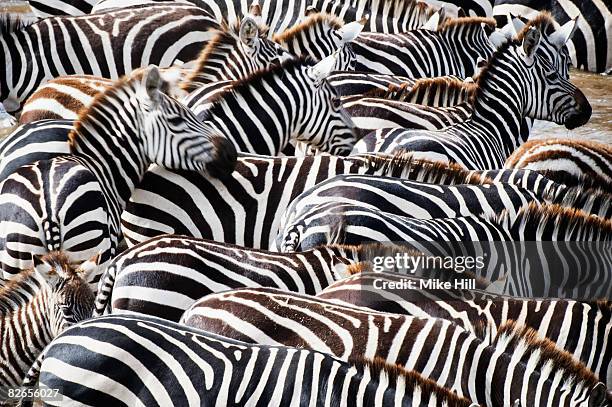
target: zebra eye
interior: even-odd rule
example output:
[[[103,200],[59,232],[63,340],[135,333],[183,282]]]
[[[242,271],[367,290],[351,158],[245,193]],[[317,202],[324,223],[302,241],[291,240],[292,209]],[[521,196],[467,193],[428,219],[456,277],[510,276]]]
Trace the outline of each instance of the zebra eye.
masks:
[[[167,121],[172,125],[177,126],[181,124],[183,120],[182,119],[180,116],[170,116],[172,117],[168,117]]]
[[[546,75],[546,78],[549,80],[554,80],[558,77],[558,73],[556,72],[551,72]]]
[[[338,98],[332,98],[332,104],[335,109],[339,109],[342,105],[342,103],[340,99]]]

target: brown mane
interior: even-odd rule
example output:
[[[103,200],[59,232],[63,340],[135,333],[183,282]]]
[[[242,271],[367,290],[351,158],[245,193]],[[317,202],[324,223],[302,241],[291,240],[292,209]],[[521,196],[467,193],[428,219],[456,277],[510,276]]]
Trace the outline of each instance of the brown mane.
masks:
[[[456,27],[460,27],[470,25],[477,25],[484,24],[491,28],[496,28],[496,20],[492,18],[482,17],[460,17],[458,18],[453,18],[445,19],[443,23],[442,23],[437,31],[442,32],[452,29]]]
[[[344,23],[338,18],[330,14],[322,13],[316,13],[310,15],[300,23],[280,33],[273,36],[273,41],[280,43],[290,41],[296,36],[309,29],[318,25],[328,25],[332,30],[337,30],[343,27]]]
[[[369,371],[372,378],[377,378],[384,374],[388,377],[390,384],[396,383],[400,378],[404,379],[406,388],[411,389],[417,386],[420,388],[423,395],[433,394],[437,395],[436,399],[441,404],[446,401],[448,407],[469,407],[472,403],[467,399],[459,396],[455,393],[432,380],[423,376],[416,372],[410,370],[406,370],[402,365],[396,364],[390,364],[380,357],[376,357],[373,359],[368,359],[360,357],[351,357],[348,362],[356,368]]]
[[[400,152],[393,155],[368,155],[364,154],[371,169],[382,172],[381,176],[389,176],[402,178],[420,182],[450,185],[465,184],[481,185],[485,184],[489,184],[493,182],[490,178],[482,176],[472,171],[467,170],[455,163],[448,163],[419,159],[415,159],[410,152]]]
[[[517,35],[518,40],[522,41],[526,33],[533,27],[537,28],[542,34],[549,35],[555,30],[555,24],[556,22],[549,11],[543,11],[538,14],[535,18],[529,20]]]
[[[599,381],[598,377],[581,362],[575,359],[573,355],[557,346],[553,341],[543,337],[535,330],[529,327],[518,324],[510,319],[499,327],[494,343],[497,343],[504,336],[513,336],[508,345],[511,349],[506,349],[506,351],[515,349],[519,343],[525,344],[527,353],[540,352],[540,361],[544,362],[548,361],[552,362],[555,370],[562,370],[571,376],[575,376],[580,381],[584,382],[587,387],[591,388],[596,385]]]

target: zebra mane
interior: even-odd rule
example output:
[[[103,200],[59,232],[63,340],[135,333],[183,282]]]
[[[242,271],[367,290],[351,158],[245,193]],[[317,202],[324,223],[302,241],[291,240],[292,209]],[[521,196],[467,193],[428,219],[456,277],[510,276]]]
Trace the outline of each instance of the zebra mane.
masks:
[[[557,204],[564,207],[583,208],[592,208],[600,213],[607,213],[612,207],[612,193],[598,188],[592,189],[587,189],[581,186],[572,186],[574,187],[552,189],[544,193],[544,199],[553,204]]]
[[[557,183],[566,185],[569,187],[574,187],[584,190],[582,191],[591,190],[599,190],[602,192],[612,193],[612,183],[601,177],[586,176],[584,175],[576,175],[565,171],[547,170],[542,171],[538,170],[541,175]]]
[[[504,353],[513,352],[511,353],[521,352],[525,356],[538,352],[539,354],[539,362],[546,364],[547,362],[552,363],[552,368],[556,371],[561,370],[568,375],[566,380],[576,380],[591,389],[599,382],[599,378],[581,362],[575,359],[573,355],[557,346],[554,342],[547,338],[543,337],[535,330],[529,327],[519,324],[512,320],[509,320],[501,325],[493,342],[494,346],[503,348]]]
[[[41,282],[36,276],[36,271],[32,268],[23,270],[10,279],[3,282],[0,286],[0,313],[7,313],[27,303],[42,287]],[[63,252],[50,252],[44,256],[45,262],[56,265],[67,271],[73,270],[67,257]]]
[[[273,40],[276,42],[285,42],[290,41],[295,37],[315,26],[327,26],[333,30],[337,30],[343,27],[344,23],[337,17],[333,15],[324,13],[316,13],[310,15],[300,23],[280,33],[273,36]]]
[[[470,101],[472,105],[478,98],[483,89],[485,84],[490,80],[493,75],[492,70],[497,65],[497,61],[507,54],[508,50],[512,47],[515,47],[521,45],[521,41],[514,39],[505,42],[499,46],[489,59],[486,65],[482,68],[474,79],[475,87]]]
[[[508,230],[522,228],[526,226],[532,226],[537,229],[543,229],[560,226],[563,226],[579,236],[581,241],[612,241],[612,220],[605,219],[597,216],[593,216],[579,209],[565,207],[557,204],[548,204],[542,205],[532,202],[530,204],[520,209],[514,216],[505,210],[498,215],[492,215],[491,220]]]
[[[305,65],[310,66],[314,65],[316,62],[311,56],[302,56],[284,61],[280,64],[270,66],[265,69],[258,70],[250,74],[249,76],[233,81],[231,87],[222,92],[218,92],[208,100],[211,104],[207,112],[208,113],[212,112],[216,105],[227,98],[237,94],[244,88],[255,85],[268,78],[276,75],[283,76],[290,71],[294,71]]]
[[[16,32],[25,28],[35,23],[38,20],[32,19],[24,18],[20,15],[16,15],[12,13],[2,13],[0,16],[0,35],[4,36]]]
[[[220,47],[227,46],[232,47],[240,41],[239,34],[242,19],[239,19],[231,24],[227,23],[225,20],[221,22],[219,30],[215,30],[216,34],[201,51],[190,74],[185,79],[181,84],[180,88],[186,91],[191,91],[195,90],[193,83],[205,69],[209,59]],[[263,38],[267,37],[269,29],[266,25],[259,25],[259,37]]]
[[[480,175],[472,171],[468,171],[459,165],[454,163],[449,163],[419,159],[415,159],[412,153],[408,152],[400,152],[393,155],[365,155],[367,165],[373,170],[377,172],[382,172],[381,176],[395,177],[408,179],[419,182],[450,185],[465,184],[469,184],[480,185],[493,183],[492,179]]]
[[[539,13],[536,17],[527,21],[525,25],[517,35],[517,39],[521,41],[523,40],[525,34],[533,27],[537,28],[541,33],[545,35],[549,35],[555,31],[555,23],[557,23],[549,11],[544,11]]]
[[[369,359],[361,357],[350,357],[348,363],[364,373],[367,371],[373,379],[380,378],[386,376],[391,388],[399,379],[403,379],[405,389],[412,389],[418,386],[421,390],[421,395],[432,394],[436,394],[438,403],[450,407],[469,407],[472,403],[467,399],[459,396],[454,392],[446,388],[441,386],[436,382],[419,374],[419,373],[405,369],[402,365],[396,364],[389,364],[383,358],[377,357],[373,359]]]
[[[386,4],[390,4],[388,8],[392,10],[392,16],[399,19],[398,14],[404,14],[411,11],[416,9],[420,13],[425,13],[425,18],[431,17],[439,9],[424,1],[410,0],[383,0],[378,3],[381,4],[384,9],[387,9]]]
[[[494,29],[496,26],[496,20],[492,18],[488,17],[460,17],[458,18],[451,18],[445,19],[438,29],[439,32],[444,32],[453,29],[457,27],[462,27],[470,25],[476,25],[480,26],[482,24],[490,28]]]
[[[469,102],[477,86],[474,82],[465,82],[459,78],[451,77],[436,77],[434,78],[425,78],[417,79],[413,84],[406,82],[399,85],[390,84],[387,89],[376,88],[367,92],[362,96],[367,97],[381,98],[404,102],[412,102],[417,99],[418,95],[424,93],[429,92],[434,94],[438,94],[442,92],[449,93],[461,93],[465,95],[465,100]]]
[[[125,75],[118,79],[110,86],[103,91],[98,93],[93,99],[90,105],[83,108],[78,112],[78,116],[74,123],[73,128],[68,135],[68,142],[71,152],[75,147],[77,138],[83,129],[84,123],[87,123],[91,118],[107,100],[115,98],[123,99],[125,97],[121,94],[127,91],[132,93],[140,86],[144,75],[146,71],[145,69],[138,69],[129,74]]]

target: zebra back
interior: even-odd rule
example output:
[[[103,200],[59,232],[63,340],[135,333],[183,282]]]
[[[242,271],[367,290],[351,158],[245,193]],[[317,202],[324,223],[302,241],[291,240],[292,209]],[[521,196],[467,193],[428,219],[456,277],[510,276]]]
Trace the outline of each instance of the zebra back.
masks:
[[[292,348],[252,345],[224,338],[160,319],[142,316],[106,316],[83,322],[60,335],[47,350],[41,365],[40,383],[50,388],[59,388],[62,396],[80,403],[86,403],[92,397],[103,398],[109,402],[126,401],[148,405],[152,403],[206,405],[227,404],[230,399],[240,404],[281,405],[336,405],[343,402],[353,405],[367,404],[374,406],[427,406],[469,407],[471,403],[415,373],[379,361],[355,360],[347,363],[322,353]],[[118,352],[97,352],[93,346],[74,346],[92,341],[102,342]],[[105,379],[103,375],[109,369],[116,373],[112,379]],[[136,385],[141,389],[138,393],[122,390]],[[74,380],[77,365],[81,380]],[[145,354],[141,352],[143,343],[149,344]],[[110,380],[123,386],[108,386]],[[94,376],[101,380],[91,380]]]
[[[586,387],[591,390],[600,383],[592,372],[548,340],[539,338],[535,331],[511,323],[501,326],[492,344],[447,321],[434,318],[420,318],[394,314],[387,314],[340,305],[304,295],[291,294],[271,289],[240,289],[206,296],[188,309],[181,320],[184,324],[226,337],[260,345],[282,345],[322,351],[344,360],[369,355],[386,359],[388,363],[399,364],[408,369],[413,369],[449,389],[482,405],[509,405],[518,398],[539,393],[540,374],[529,370],[526,360],[512,367],[513,358],[520,359],[519,354],[529,355],[539,351],[541,359],[536,363],[544,365],[554,360],[550,378],[560,374],[583,384],[575,389],[578,395]],[[564,384],[540,392],[540,405],[544,406],[564,392]],[[487,376],[487,383],[470,384],[470,378],[479,375]],[[499,376],[485,374],[491,370],[505,371],[507,375]],[[522,341],[528,345],[526,351],[516,348]],[[500,338],[504,335],[513,335],[513,340],[505,341]],[[443,366],[456,365],[457,369],[450,372]],[[442,341],[449,345],[443,349],[437,345]],[[542,372],[542,377],[550,372]]]
[[[474,289],[464,290],[457,289],[413,290],[408,294],[397,290],[382,290],[376,287],[381,281],[398,282],[409,277],[395,273],[377,272],[373,274],[371,264],[361,263],[346,268],[352,276],[332,284],[315,296],[339,305],[343,304],[396,314],[411,315],[416,317],[439,318],[450,321],[480,336],[482,326],[488,326],[493,336],[497,336],[497,331],[510,321],[532,328],[542,337],[547,338],[582,362],[602,380],[606,380],[609,388],[612,384],[609,370],[612,366],[612,347],[607,340],[612,324],[612,304],[608,301],[578,301],[567,299],[535,298],[518,298],[500,295]],[[591,341],[583,341],[568,333],[576,331],[588,332]],[[562,320],[564,325],[555,323]]]

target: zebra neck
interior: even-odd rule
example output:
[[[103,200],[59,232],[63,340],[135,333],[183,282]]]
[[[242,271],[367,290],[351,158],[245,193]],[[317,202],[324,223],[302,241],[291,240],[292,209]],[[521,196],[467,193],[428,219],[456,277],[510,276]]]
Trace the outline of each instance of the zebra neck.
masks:
[[[110,96],[112,100],[100,101],[102,106],[90,108],[86,116],[75,126],[75,130],[71,135],[71,150],[81,163],[85,166],[95,175],[108,202],[113,216],[120,216],[135,187],[143,177],[150,162],[145,153],[142,131],[142,123],[143,119],[140,115],[138,103],[133,95],[129,100],[123,100]]]
[[[0,77],[0,102],[3,102],[5,106],[9,111],[14,109],[12,105],[4,101],[8,98],[12,101],[21,102],[19,95],[15,94],[15,90],[16,83],[19,79],[20,72],[26,72],[26,77],[23,79],[26,84],[28,80],[28,72],[32,72],[33,69],[32,64],[36,64],[36,59],[31,57],[30,48],[26,47],[18,48],[15,40],[20,33],[16,33],[9,35],[0,35],[0,66],[4,72]],[[18,105],[14,108],[18,109]]]

